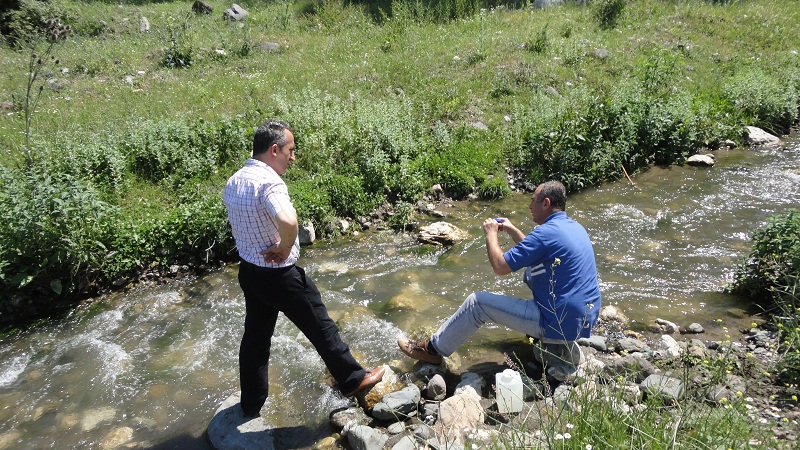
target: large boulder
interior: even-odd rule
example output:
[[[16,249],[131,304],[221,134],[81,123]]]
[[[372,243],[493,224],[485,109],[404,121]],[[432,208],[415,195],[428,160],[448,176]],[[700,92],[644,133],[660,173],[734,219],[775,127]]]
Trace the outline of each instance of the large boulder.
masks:
[[[757,127],[749,126],[747,128],[747,144],[754,146],[763,146],[776,145],[780,144],[780,139],[777,137]]]

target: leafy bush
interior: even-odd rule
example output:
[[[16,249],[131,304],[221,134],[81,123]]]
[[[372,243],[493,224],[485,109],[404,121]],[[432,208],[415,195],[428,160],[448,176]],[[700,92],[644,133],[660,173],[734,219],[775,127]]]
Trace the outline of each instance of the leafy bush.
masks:
[[[787,85],[786,81],[792,75],[788,73],[769,74],[759,68],[750,68],[737,73],[726,83],[724,91],[735,109],[743,116],[746,123],[760,126],[769,130],[776,134],[784,134],[797,121],[800,104],[800,93],[797,86],[791,84]]]
[[[775,296],[786,291],[800,275],[800,210],[791,210],[786,213],[769,217],[766,227],[756,230],[753,236],[753,248],[747,258],[737,269],[733,286],[733,292],[769,302],[775,300]]]
[[[35,166],[25,172],[15,171],[0,167],[0,218],[4,225],[0,230],[0,297],[5,302],[14,297],[23,297],[27,299],[50,298],[55,295],[68,297],[82,291],[99,278],[98,269],[107,250],[108,234],[117,214],[116,208],[100,200],[98,195],[90,186],[68,175],[60,174],[54,176],[41,167]]]
[[[153,182],[164,182],[170,185],[179,185],[192,178],[206,177],[235,161],[242,161],[250,154],[251,142],[244,124],[238,120],[222,120],[215,123],[199,120],[193,123],[183,122],[159,122],[143,121],[133,126],[121,140],[120,146],[123,154],[127,155],[131,171],[138,176]]]
[[[737,270],[732,288],[732,292],[748,296],[768,307],[781,335],[781,351],[782,357],[778,364],[781,376],[787,383],[800,383],[800,210],[791,210],[786,213],[770,217],[766,226],[756,231],[753,237],[754,246],[747,258]]]
[[[504,178],[500,176],[494,176],[483,181],[477,189],[477,194],[479,198],[486,199],[497,199],[502,198],[510,194],[512,192]]]
[[[325,183],[325,187],[333,210],[338,216],[345,217],[356,217],[365,216],[372,212],[377,205],[383,200],[381,196],[374,194],[369,194],[364,190],[362,177],[356,176],[350,176],[334,174],[328,177]]]
[[[620,20],[624,12],[628,0],[598,0],[593,3],[593,16],[601,29],[612,29],[616,27]]]
[[[327,224],[331,223],[335,217],[335,213],[331,206],[331,201],[327,191],[318,179],[298,179],[287,183],[290,196],[293,204],[297,213],[299,223],[303,223],[310,220],[317,230],[324,234],[323,231],[328,229]]]
[[[0,33],[8,39],[13,45],[31,39],[45,31],[46,27],[45,21],[50,18],[61,17],[63,13],[58,6],[53,4],[50,0],[9,0],[0,7]]]

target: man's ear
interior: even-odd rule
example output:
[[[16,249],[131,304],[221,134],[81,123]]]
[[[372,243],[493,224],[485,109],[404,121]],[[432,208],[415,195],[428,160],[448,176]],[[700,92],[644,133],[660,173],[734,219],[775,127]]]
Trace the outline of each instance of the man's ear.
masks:
[[[279,147],[276,142],[269,147],[268,152],[274,155],[277,155],[279,148]]]

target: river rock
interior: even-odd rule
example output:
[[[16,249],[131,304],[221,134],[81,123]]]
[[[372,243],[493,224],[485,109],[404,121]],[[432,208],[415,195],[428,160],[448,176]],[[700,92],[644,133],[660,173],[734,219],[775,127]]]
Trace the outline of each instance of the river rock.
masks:
[[[712,167],[715,163],[715,159],[714,155],[709,154],[705,154],[701,155],[699,154],[690,156],[686,161],[686,164],[693,166]]]
[[[696,334],[700,334],[705,332],[704,328],[698,323],[692,323],[684,330],[686,334],[687,333]]]
[[[650,350],[649,346],[646,343],[634,338],[622,338],[616,342],[615,347],[618,353],[626,352],[628,353],[641,352],[649,352]]]
[[[744,379],[738,376],[731,374],[726,374],[725,379],[720,383],[710,389],[706,394],[706,399],[713,403],[717,404],[723,401],[723,399],[731,400],[744,393],[746,390],[747,385]]]
[[[298,237],[300,245],[309,245],[314,243],[316,239],[315,228],[312,222],[308,221],[302,224],[298,229]]]
[[[439,221],[424,227],[418,232],[418,239],[420,242],[442,246],[450,246],[467,238],[467,233],[454,225],[447,222]]]
[[[426,392],[427,398],[434,400],[441,400],[445,399],[447,386],[446,386],[444,378],[439,374],[435,374],[429,381],[426,387]]]
[[[393,421],[402,420],[416,414],[416,409],[421,397],[420,389],[417,386],[412,384],[398,391],[392,392],[384,396],[373,408],[371,414],[375,419],[386,421]]]
[[[361,408],[355,407],[351,407],[349,408],[339,409],[332,412],[329,416],[329,420],[330,424],[334,430],[340,431],[346,427],[349,423],[366,424],[369,420]]]
[[[648,395],[660,396],[663,400],[669,404],[673,404],[684,397],[685,387],[682,381],[676,378],[655,374],[649,376],[641,383],[640,388]]]
[[[240,391],[226,399],[216,411],[207,428],[208,439],[216,450],[246,450],[256,448],[270,450],[274,449],[274,426],[270,425],[261,417],[250,418],[244,416],[240,404]]]
[[[780,139],[777,137],[757,127],[747,126],[747,144],[754,146],[767,146],[776,145],[780,144]]]
[[[672,322],[665,319],[656,319],[657,329],[664,333],[669,334],[673,334],[680,331],[680,327],[676,324]]]
[[[359,402],[362,407],[368,411],[372,409],[387,395],[401,389],[405,386],[400,380],[397,375],[388,365],[384,365],[385,372],[381,380],[365,394],[359,397]]]
[[[604,367],[604,371],[607,375],[614,376],[622,375],[630,377],[637,382],[641,382],[649,376],[657,373],[656,367],[649,361],[639,354],[630,354],[612,361]]]
[[[117,410],[113,408],[101,408],[89,410],[82,418],[80,422],[82,431],[85,432],[93,430],[100,424],[104,422],[110,422],[116,418]]]
[[[125,426],[113,429],[104,437],[100,448],[107,449],[111,449],[120,447],[129,442],[133,439],[134,430],[130,427]]]
[[[608,352],[607,338],[605,336],[597,335],[592,335],[588,338],[580,338],[577,342],[579,345],[589,347],[602,352]]]
[[[605,321],[619,324],[624,326],[628,324],[629,320],[627,316],[617,307],[612,305],[608,305],[601,308],[599,315],[599,318]]]
[[[469,391],[462,392],[447,399],[440,404],[439,419],[434,427],[439,436],[443,438],[446,442],[457,442],[461,443],[465,442],[465,431],[476,430],[484,423],[485,417],[484,410],[480,403],[481,397]]]
[[[349,445],[355,450],[381,450],[388,439],[388,436],[380,431],[365,425],[356,425],[346,430],[346,435]]]
[[[456,385],[455,394],[463,393],[467,388],[471,388],[476,395],[480,396],[484,387],[486,383],[484,379],[479,374],[471,372],[464,372],[461,376],[461,380],[457,386]]]
[[[676,340],[669,335],[662,335],[657,344],[656,345],[655,352],[660,355],[670,358],[674,358],[680,356],[682,352],[681,348]]]

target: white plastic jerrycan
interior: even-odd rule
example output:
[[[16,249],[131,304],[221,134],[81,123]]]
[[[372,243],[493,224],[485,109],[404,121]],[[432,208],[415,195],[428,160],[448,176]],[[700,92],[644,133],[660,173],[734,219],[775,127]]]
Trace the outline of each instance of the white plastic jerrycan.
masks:
[[[505,369],[504,371],[496,374],[496,400],[499,413],[516,413],[521,412],[524,404],[523,397],[523,387],[521,377],[519,373],[511,369]]]

